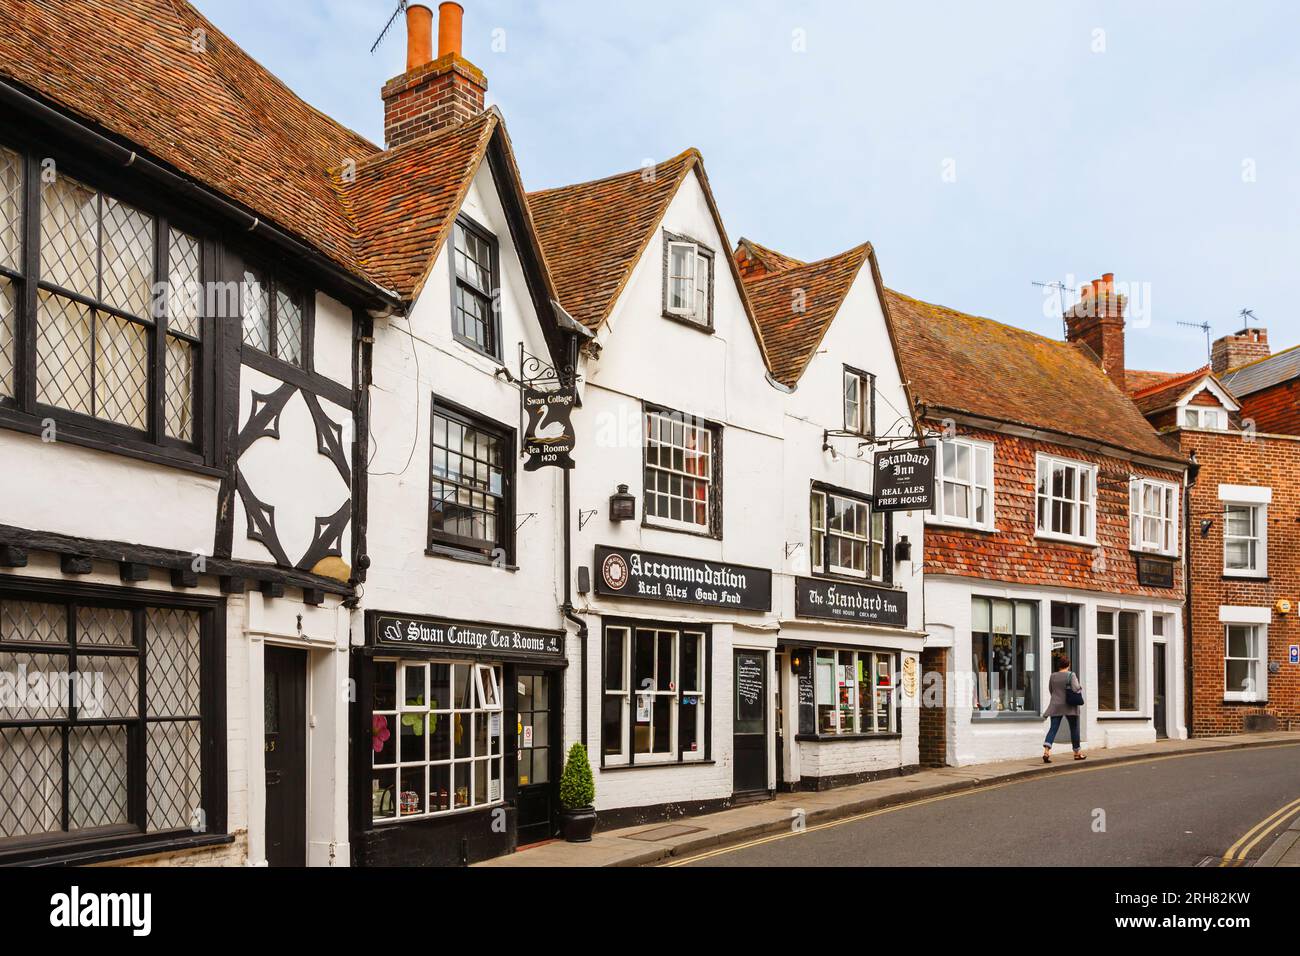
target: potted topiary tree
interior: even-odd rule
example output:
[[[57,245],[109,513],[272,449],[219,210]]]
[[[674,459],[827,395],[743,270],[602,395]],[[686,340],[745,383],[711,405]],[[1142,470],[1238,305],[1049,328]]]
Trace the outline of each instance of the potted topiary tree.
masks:
[[[595,790],[592,772],[585,747],[580,743],[575,743],[569,751],[560,781],[559,795],[562,811],[560,816],[561,832],[567,842],[590,842],[598,818],[594,805]]]

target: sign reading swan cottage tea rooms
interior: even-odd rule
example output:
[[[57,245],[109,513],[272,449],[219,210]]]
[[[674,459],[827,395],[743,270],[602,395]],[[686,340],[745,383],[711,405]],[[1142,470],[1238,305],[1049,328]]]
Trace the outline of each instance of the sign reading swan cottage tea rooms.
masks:
[[[907,623],[907,592],[839,582],[796,577],[796,613],[797,617],[865,624],[905,627]]]
[[[875,502],[872,509],[877,512],[928,511],[932,509],[935,478],[935,453],[932,447],[898,449],[879,453],[875,457]]]
[[[377,645],[388,647],[448,651],[488,657],[522,657],[532,659],[562,659],[564,652],[563,634],[559,632],[530,630],[501,625],[386,615],[377,615],[373,631]]]
[[[607,596],[745,610],[766,611],[771,609],[771,570],[597,545],[595,552],[597,593]]]

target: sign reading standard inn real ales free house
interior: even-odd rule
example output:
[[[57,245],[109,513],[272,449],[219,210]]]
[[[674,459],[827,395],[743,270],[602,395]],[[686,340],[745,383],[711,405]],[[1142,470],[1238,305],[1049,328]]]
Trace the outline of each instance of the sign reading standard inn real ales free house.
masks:
[[[855,623],[902,627],[907,625],[907,592],[842,582],[796,577],[796,613],[798,617]]]
[[[933,505],[933,492],[935,481],[935,450],[931,447],[899,449],[877,453],[875,457],[875,501],[873,508],[876,512],[930,511]]]
[[[562,632],[528,630],[509,626],[380,614],[375,619],[375,639],[377,644],[387,647],[450,651],[480,657],[502,656],[560,660],[564,654],[564,641]]]
[[[771,609],[772,574],[770,570],[597,545],[595,552],[597,593],[607,596],[745,610],[766,611]]]

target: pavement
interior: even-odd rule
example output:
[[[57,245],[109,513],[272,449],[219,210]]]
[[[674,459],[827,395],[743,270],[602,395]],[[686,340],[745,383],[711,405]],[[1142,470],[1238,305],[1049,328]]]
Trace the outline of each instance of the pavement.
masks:
[[[1254,866],[1263,867],[1300,867],[1300,816],[1296,816],[1292,821],[1289,827],[1259,859]]]
[[[1088,751],[1089,760],[1081,764],[1070,759],[1068,753],[1056,756],[1052,764],[1043,764],[1039,757],[962,767],[924,770],[910,775],[821,792],[782,793],[769,800],[699,816],[596,833],[591,843],[575,845],[556,840],[476,865],[500,867],[596,867],[661,865],[767,836],[790,832],[797,820],[804,829],[887,808],[919,803],[936,797],[995,787],[1006,783],[1034,780],[1081,769],[1118,765],[1164,757],[1216,753],[1300,743],[1300,733],[1280,732],[1189,740],[1170,740],[1129,747]],[[1285,866],[1300,863],[1300,830],[1290,830],[1277,845],[1291,838],[1278,855]]]

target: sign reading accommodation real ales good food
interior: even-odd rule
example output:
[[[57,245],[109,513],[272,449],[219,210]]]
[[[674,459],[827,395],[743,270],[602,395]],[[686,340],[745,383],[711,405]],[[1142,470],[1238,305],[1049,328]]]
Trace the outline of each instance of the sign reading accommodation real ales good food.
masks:
[[[771,570],[597,545],[595,552],[597,593],[607,596],[745,610],[766,611],[771,609]]]
[[[935,451],[930,446],[881,452],[875,456],[875,499],[874,510],[879,512],[928,511],[932,508],[935,473]]]
[[[796,615],[800,617],[857,623],[902,627],[907,625],[907,592],[832,581],[796,577]]]
[[[563,633],[558,632],[529,630],[500,625],[460,622],[445,620],[381,615],[375,619],[375,643],[385,646],[461,652],[477,656],[503,656],[550,659],[561,659],[564,653]]]

